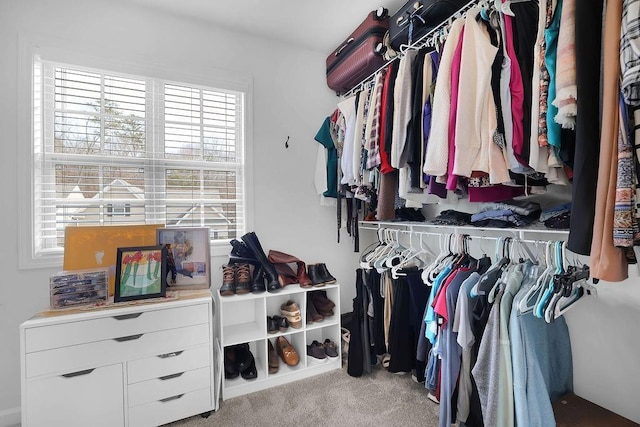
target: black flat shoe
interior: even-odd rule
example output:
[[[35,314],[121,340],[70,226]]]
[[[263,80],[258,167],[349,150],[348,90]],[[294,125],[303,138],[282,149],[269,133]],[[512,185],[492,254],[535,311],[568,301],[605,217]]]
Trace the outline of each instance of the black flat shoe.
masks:
[[[235,353],[235,357],[237,369],[241,372],[248,368],[253,362],[254,364],[254,359],[253,355],[250,351],[248,342],[243,344],[236,345]]]
[[[237,377],[240,373],[237,367],[235,353],[235,345],[230,347],[226,347],[224,351],[224,361],[225,379],[232,379]]]
[[[278,332],[278,322],[273,317],[269,316],[267,316],[267,326],[268,332],[269,334],[273,334]]]
[[[248,380],[254,379],[257,378],[257,371],[255,363],[255,360],[252,355],[251,360],[251,362],[247,368],[243,370],[242,370],[240,374],[243,379]]]
[[[273,318],[277,325],[277,329],[281,332],[286,332],[289,328],[289,323],[286,317],[277,315],[276,314]]]

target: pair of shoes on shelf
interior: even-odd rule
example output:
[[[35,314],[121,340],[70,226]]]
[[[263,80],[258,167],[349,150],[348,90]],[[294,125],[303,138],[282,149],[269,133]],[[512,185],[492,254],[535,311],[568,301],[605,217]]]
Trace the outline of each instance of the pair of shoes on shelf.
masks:
[[[310,361],[314,363],[324,363],[328,360],[334,360],[339,357],[339,353],[335,342],[327,338],[322,344],[316,340],[307,346],[307,355]]]
[[[231,379],[235,378],[239,375],[243,378],[248,380],[257,378],[257,370],[254,357],[250,350],[248,342],[241,344],[225,347],[224,352],[224,359],[225,379]]]
[[[274,347],[270,340],[267,340],[268,344],[268,373],[270,374],[274,374],[278,372],[279,370],[279,361],[278,356]]]
[[[319,263],[317,264],[312,264],[308,265],[308,275],[314,287],[320,287],[326,284],[331,284],[336,283],[335,277],[330,274],[325,264],[323,263]]]
[[[222,266],[223,272],[223,278],[222,285],[220,289],[220,296],[230,296],[236,294],[246,294],[250,292],[252,288],[251,283],[252,274],[251,269],[251,265],[247,263],[243,263],[239,264],[230,264]]]
[[[308,301],[310,301],[312,306],[314,307],[318,314],[324,317],[333,316],[334,314],[335,303],[326,297],[326,291],[314,291],[308,293]]]
[[[286,317],[282,316],[275,315],[273,316],[267,316],[267,327],[268,333],[273,334],[278,332],[278,331],[282,332],[286,332],[289,327],[289,323]]]
[[[307,273],[307,268],[305,263],[296,257],[279,251],[269,250],[268,260],[273,263],[278,273],[278,280],[282,287],[283,287],[289,284],[299,284],[302,288],[312,286],[312,282]],[[296,272],[291,268],[290,264],[296,264]]]
[[[285,337],[281,336],[276,339],[276,351],[285,364],[289,366],[296,366],[299,362],[299,357],[295,349],[288,341]]]
[[[287,302],[281,305],[280,311],[281,315],[285,317],[291,327],[298,329],[302,327],[301,314],[299,306],[296,302],[292,300],[288,300]]]
[[[311,293],[307,293],[307,300],[306,321],[308,325],[315,322],[319,322],[323,320],[324,316],[318,312],[310,297]]]
[[[247,263],[252,264],[255,268],[254,270],[256,274],[254,282],[256,287],[256,292],[267,290],[270,292],[278,291],[281,287],[278,281],[278,274],[273,264],[267,258],[258,239],[257,235],[253,232],[249,232],[242,236],[241,241],[234,239],[230,241],[232,247],[229,263]]]

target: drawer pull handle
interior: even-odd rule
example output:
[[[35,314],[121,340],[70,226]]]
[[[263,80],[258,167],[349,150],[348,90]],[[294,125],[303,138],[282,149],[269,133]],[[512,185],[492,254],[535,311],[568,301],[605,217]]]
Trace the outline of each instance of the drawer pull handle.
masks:
[[[126,336],[122,337],[114,338],[115,341],[122,342],[134,340],[136,340],[142,337],[145,334],[138,334],[134,335]]]
[[[173,374],[160,377],[158,378],[161,380],[167,380],[177,378],[183,375],[184,373],[185,372],[181,372],[179,373]]]
[[[176,352],[172,352],[158,355],[157,357],[162,358],[167,358],[174,357],[178,356],[184,352],[182,351],[178,351]]]
[[[114,319],[119,320],[123,320],[132,319],[140,317],[143,313],[141,312],[139,313],[134,313],[123,315],[119,315],[113,316]]]
[[[91,373],[96,369],[94,367],[93,369],[89,369],[75,372],[66,374],[63,374],[62,377],[67,378],[71,378],[79,376],[87,375]]]
[[[184,396],[184,392],[183,394],[181,394],[174,396],[162,399],[160,399],[160,402],[165,403],[170,401],[179,399]]]

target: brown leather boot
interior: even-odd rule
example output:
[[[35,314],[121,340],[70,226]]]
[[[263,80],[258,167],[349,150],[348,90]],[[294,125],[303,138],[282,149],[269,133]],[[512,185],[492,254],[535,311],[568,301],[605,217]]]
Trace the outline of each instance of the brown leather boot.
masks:
[[[246,294],[250,292],[252,278],[251,269],[251,265],[247,263],[241,264],[236,264],[236,294]]]
[[[307,274],[306,269],[306,264],[298,258],[289,254],[279,251],[274,250],[270,250],[268,258],[271,263],[278,264],[297,264],[297,272],[295,273],[296,281],[302,287],[309,287],[312,285],[312,281]]]
[[[235,265],[231,265],[225,265],[222,267],[223,271],[223,276],[222,285],[220,289],[220,296],[231,296],[236,294],[236,270]]]

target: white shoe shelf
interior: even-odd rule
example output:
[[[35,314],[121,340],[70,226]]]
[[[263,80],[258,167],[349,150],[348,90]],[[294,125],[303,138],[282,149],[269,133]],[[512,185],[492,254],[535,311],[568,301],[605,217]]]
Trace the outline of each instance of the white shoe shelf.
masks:
[[[254,379],[246,380],[240,376],[232,379],[226,379],[222,368],[222,400],[266,389],[341,368],[340,297],[340,289],[338,284],[303,288],[296,283],[274,292],[251,293],[243,295],[221,296],[215,292],[218,309],[217,327],[224,358],[224,347],[249,342],[249,348],[255,359],[258,376]],[[267,316],[280,315],[280,306],[290,300],[295,301],[300,307],[302,326],[297,329],[290,326],[286,332],[268,333],[267,326]],[[279,356],[279,371],[271,375],[268,371],[268,339],[276,349],[276,339],[283,335],[299,355],[299,363],[295,366],[287,366]],[[306,322],[307,300],[307,293],[325,291],[328,299],[334,302],[333,316],[325,317],[322,321],[310,323]],[[335,342],[339,353],[337,358],[319,363],[306,355],[307,346],[315,340],[323,343],[327,338]]]

